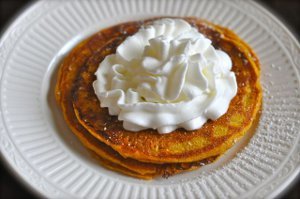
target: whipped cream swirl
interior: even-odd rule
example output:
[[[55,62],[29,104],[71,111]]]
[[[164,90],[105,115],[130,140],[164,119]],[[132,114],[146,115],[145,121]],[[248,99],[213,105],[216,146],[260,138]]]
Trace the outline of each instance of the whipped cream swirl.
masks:
[[[101,62],[96,73],[97,80],[93,84],[95,92],[99,99],[102,107],[108,107],[109,115],[118,115],[118,119],[122,121],[125,129],[132,131],[138,131],[149,128],[157,129],[159,133],[169,133],[181,127],[187,130],[194,130],[200,128],[209,119],[215,120],[227,112],[231,99],[237,94],[237,84],[235,74],[230,71],[232,67],[232,62],[229,56],[224,52],[213,47],[211,41],[199,32],[187,22],[181,19],[174,19],[164,18],[153,22],[153,24],[143,27],[135,34],[129,37],[117,48],[116,53],[108,56]]]

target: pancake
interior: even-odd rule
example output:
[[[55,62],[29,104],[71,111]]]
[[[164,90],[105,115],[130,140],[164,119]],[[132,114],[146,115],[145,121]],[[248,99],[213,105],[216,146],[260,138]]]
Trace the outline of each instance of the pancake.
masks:
[[[74,112],[78,121],[85,130],[87,132],[95,138],[119,153],[122,157],[135,159],[139,161],[153,163],[173,163],[194,162],[222,154],[227,150],[239,139],[240,139],[251,126],[258,112],[261,105],[262,97],[261,87],[259,81],[260,72],[258,59],[249,46],[230,30],[199,19],[191,18],[183,18],[187,21],[212,41],[215,48],[223,50],[231,57],[233,64],[232,71],[234,71],[236,76],[238,87],[237,95],[232,99],[228,111],[222,116],[214,121],[208,121],[202,128],[192,131],[187,131],[183,129],[178,129],[171,133],[167,134],[158,134],[157,130],[149,129],[137,132],[131,132],[124,129],[122,125],[122,121],[118,121],[117,116],[109,116],[107,108],[101,108],[100,103],[93,89],[92,84],[96,77],[94,74],[98,67],[100,62],[108,55],[114,53],[118,45],[127,37],[135,33],[144,24],[149,23],[153,20],[141,21],[122,24],[100,31],[98,34],[102,35],[103,40],[101,44],[105,44],[102,49],[95,50],[82,65],[75,65],[81,69],[74,81],[68,81],[72,86],[71,96],[73,97],[67,102],[72,104]],[[91,49],[95,47],[100,44],[91,44]],[[83,52],[78,52],[80,57]]]
[[[59,69],[55,93],[57,101],[61,107],[65,119],[72,132],[77,136],[84,146],[91,150],[95,156],[103,166],[127,175],[144,179],[150,179],[156,176],[167,176],[184,171],[198,168],[202,165],[212,162],[217,157],[213,157],[202,161],[185,164],[157,164],[145,163],[129,158],[125,158],[108,146],[91,136],[87,130],[80,124],[75,115],[72,105],[72,90],[74,86],[73,83],[80,71],[82,65],[84,65],[89,57],[93,54],[101,50],[105,44],[102,34],[97,34],[82,42],[72,50],[72,51],[63,61]]]

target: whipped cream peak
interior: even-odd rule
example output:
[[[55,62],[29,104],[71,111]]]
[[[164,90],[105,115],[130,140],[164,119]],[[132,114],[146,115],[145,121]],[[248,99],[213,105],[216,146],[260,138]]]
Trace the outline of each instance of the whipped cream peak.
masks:
[[[230,57],[224,52],[216,49],[212,46],[212,42],[187,22],[181,19],[173,19],[165,18],[153,22],[153,24],[143,27],[135,34],[125,39],[123,43],[118,46],[116,54],[108,55],[100,64],[98,69],[95,74],[97,79],[93,84],[95,92],[99,99],[102,107],[108,107],[109,115],[118,115],[118,119],[123,121],[123,125],[126,130],[137,131],[150,128],[157,129],[159,133],[169,133],[178,128],[184,128],[187,130],[194,130],[199,128],[209,119],[215,120],[227,112],[231,99],[237,94],[237,85],[235,75],[231,70],[232,64]]]

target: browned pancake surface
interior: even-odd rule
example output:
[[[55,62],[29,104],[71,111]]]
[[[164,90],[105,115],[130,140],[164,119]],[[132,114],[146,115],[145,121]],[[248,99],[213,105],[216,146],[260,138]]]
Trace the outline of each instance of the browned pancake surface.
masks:
[[[226,114],[215,121],[208,121],[202,128],[192,131],[187,131],[183,129],[178,129],[169,134],[158,134],[156,130],[150,129],[138,132],[131,132],[124,129],[122,125],[122,121],[118,121],[117,116],[109,116],[107,108],[101,108],[100,103],[95,94],[93,89],[92,84],[96,77],[94,74],[102,60],[108,55],[114,53],[117,47],[127,36],[135,33],[143,23],[139,21],[121,25],[101,31],[102,39],[99,43],[105,43],[104,47],[100,49],[94,50],[84,64],[80,65],[80,71],[75,81],[69,83],[73,85],[72,92],[72,101],[76,116],[81,125],[94,137],[110,146],[124,157],[129,157],[141,161],[158,163],[175,162],[188,162],[197,161],[223,153],[234,144],[235,141],[244,135],[251,125],[259,109],[261,102],[261,90],[259,82],[259,64],[254,53],[245,43],[229,30],[209,23],[201,20],[193,19],[186,19],[201,32],[213,41],[214,47],[225,51],[231,58],[233,62],[233,70],[236,74],[238,86],[238,93],[231,102],[230,106]],[[97,42],[90,44],[89,48],[97,46]]]

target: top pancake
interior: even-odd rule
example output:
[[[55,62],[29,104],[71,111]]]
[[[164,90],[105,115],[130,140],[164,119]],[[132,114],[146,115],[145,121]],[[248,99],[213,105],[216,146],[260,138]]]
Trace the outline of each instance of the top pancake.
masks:
[[[202,128],[192,131],[187,131],[183,129],[178,129],[169,134],[158,134],[156,130],[150,129],[137,132],[131,132],[124,129],[122,125],[122,121],[118,121],[117,116],[109,116],[107,108],[101,108],[100,103],[93,89],[92,84],[95,79],[94,74],[102,60],[109,54],[114,53],[118,45],[127,37],[137,32],[140,27],[146,23],[151,23],[151,19],[146,22],[133,22],[120,25],[101,31],[100,34],[105,35],[105,39],[106,47],[90,56],[87,62],[82,65],[75,82],[69,82],[74,85],[72,91],[73,98],[72,100],[74,111],[78,120],[91,135],[101,141],[110,146],[124,157],[129,157],[140,161],[156,163],[165,163],[188,162],[198,161],[206,158],[224,153],[229,148],[249,129],[261,105],[261,88],[259,82],[259,64],[255,55],[251,49],[237,36],[231,31],[227,29],[201,20],[190,18],[184,18],[213,42],[213,46],[224,51],[231,57],[233,64],[232,69],[235,73],[238,85],[238,92],[231,102],[228,112],[215,121],[208,121]]]

